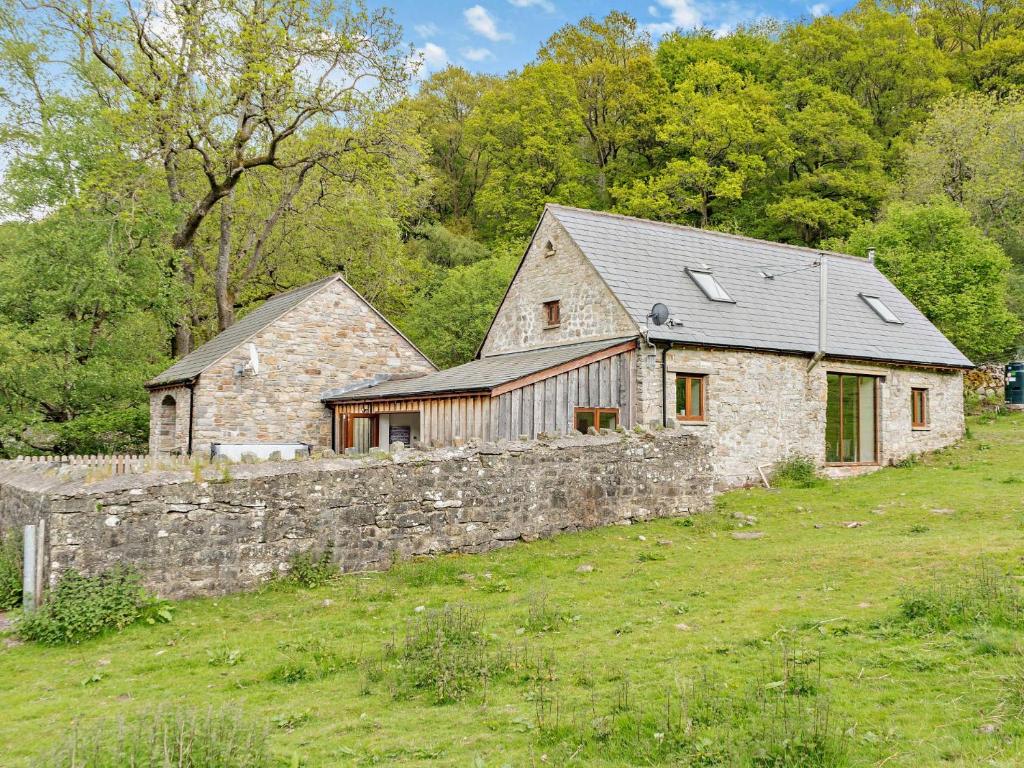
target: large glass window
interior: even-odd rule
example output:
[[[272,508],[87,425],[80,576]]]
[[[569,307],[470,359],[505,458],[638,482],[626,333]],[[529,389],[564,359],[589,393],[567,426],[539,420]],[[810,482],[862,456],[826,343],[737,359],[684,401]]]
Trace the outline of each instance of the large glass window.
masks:
[[[826,462],[839,464],[872,463],[877,462],[877,377],[848,374],[828,373],[827,378],[826,430]]]
[[[911,391],[911,402],[912,424],[913,428],[926,428],[928,425],[928,390],[924,388],[913,388]]]
[[[704,409],[705,393],[705,377],[696,375],[676,374],[676,413],[677,419],[685,421],[703,421],[705,417]]]

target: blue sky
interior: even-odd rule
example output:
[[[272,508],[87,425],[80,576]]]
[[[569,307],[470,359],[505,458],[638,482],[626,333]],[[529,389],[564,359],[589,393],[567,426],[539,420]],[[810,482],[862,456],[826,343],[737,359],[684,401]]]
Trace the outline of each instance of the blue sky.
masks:
[[[440,69],[450,62],[474,71],[501,73],[520,66],[532,59],[541,43],[551,34],[566,23],[574,23],[588,14],[600,17],[614,9],[630,12],[655,38],[677,27],[688,29],[701,25],[725,33],[739,24],[766,17],[789,19],[839,13],[852,5],[851,0],[727,0],[723,2],[704,2],[700,0],[621,0],[617,2],[585,2],[581,0],[436,0],[430,3],[419,0],[379,0],[369,4],[394,8],[397,21],[404,27],[406,40],[421,51],[429,71]]]

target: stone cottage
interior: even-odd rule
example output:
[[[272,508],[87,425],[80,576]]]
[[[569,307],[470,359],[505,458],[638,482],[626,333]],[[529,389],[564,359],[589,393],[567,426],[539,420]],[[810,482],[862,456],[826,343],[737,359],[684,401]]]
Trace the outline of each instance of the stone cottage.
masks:
[[[795,455],[807,455],[837,475],[874,467],[955,442],[963,433],[963,371],[974,367],[868,259],[605,213],[548,205],[474,361],[449,370],[355,386],[343,383],[322,395],[334,421],[335,448],[365,449],[382,443],[396,425],[423,443],[445,445],[466,441],[508,439],[642,424],[682,430],[703,436],[713,446],[714,468],[720,487],[757,481],[761,468]]]
[[[150,397],[150,453],[210,454],[215,448],[230,455],[246,451],[265,456],[276,450],[286,455],[303,446],[330,446],[333,421],[319,400],[325,388],[369,383],[380,379],[425,374],[437,369],[416,347],[337,274],[286,292],[270,299],[146,384]]]

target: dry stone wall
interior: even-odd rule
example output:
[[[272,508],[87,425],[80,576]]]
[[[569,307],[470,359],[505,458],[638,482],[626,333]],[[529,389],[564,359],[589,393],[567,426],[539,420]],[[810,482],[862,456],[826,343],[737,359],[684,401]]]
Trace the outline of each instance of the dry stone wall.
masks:
[[[0,507],[0,526],[44,516],[47,522],[48,581],[52,584],[68,568],[91,574],[119,564],[138,567],[151,588],[168,597],[215,594],[253,587],[287,567],[291,556],[330,548],[337,563],[346,571],[386,568],[394,558],[450,552],[481,552],[520,541],[599,526],[702,511],[710,504],[713,483],[708,445],[695,436],[669,431],[658,433],[615,433],[531,443],[506,443],[429,452],[411,450],[363,461],[341,458],[311,461],[231,466],[235,479],[197,483],[180,473],[122,476],[88,484],[82,479],[58,481],[44,468],[0,470],[0,489],[15,487],[9,510]],[[220,479],[220,470],[211,468],[209,474]]]

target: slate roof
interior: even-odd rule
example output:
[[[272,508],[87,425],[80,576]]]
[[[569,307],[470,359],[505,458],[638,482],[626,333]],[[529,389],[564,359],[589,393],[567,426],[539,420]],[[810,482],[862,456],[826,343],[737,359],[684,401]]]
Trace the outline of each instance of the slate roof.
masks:
[[[191,381],[214,363],[289,311],[309,298],[326,285],[341,278],[337,273],[272,297],[209,341],[175,362],[172,366],[146,383],[147,388]]]
[[[585,342],[522,352],[502,354],[474,360],[459,366],[418,377],[386,381],[357,389],[343,388],[328,391],[321,397],[324,402],[360,401],[381,398],[416,397],[451,392],[489,391],[498,386],[605,350],[628,341],[632,341],[634,337]]]
[[[830,356],[972,368],[973,364],[867,259],[706,230],[551,204],[546,209],[561,223],[640,328],[646,328],[646,317],[654,303],[663,302],[683,325],[651,327],[650,339],[703,345],[810,353],[818,350],[819,271],[811,265],[819,258],[827,258],[829,274],[826,353]],[[686,273],[686,269],[709,269],[736,303],[715,302],[708,299]],[[900,325],[885,323],[860,297],[861,293],[878,296],[904,322]],[[765,279],[762,270],[775,274],[774,279]]]

